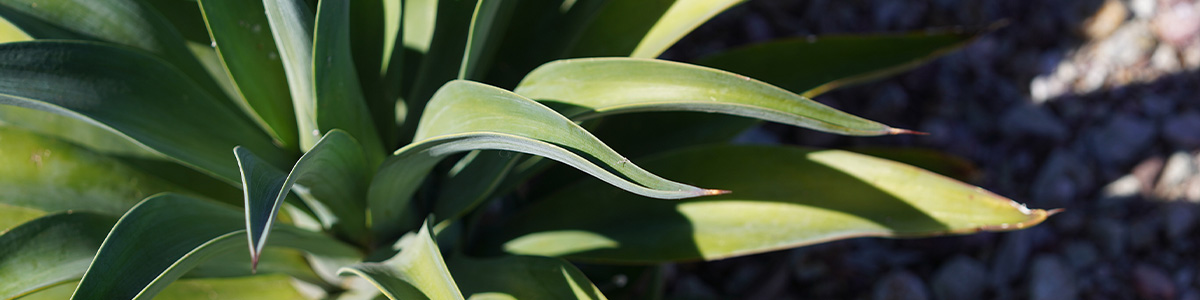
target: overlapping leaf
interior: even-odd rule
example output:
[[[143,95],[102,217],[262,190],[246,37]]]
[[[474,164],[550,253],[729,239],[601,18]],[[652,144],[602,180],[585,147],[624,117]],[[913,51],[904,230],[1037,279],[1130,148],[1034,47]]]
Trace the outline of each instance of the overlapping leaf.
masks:
[[[240,96],[259,121],[264,123],[272,135],[286,147],[298,147],[298,135],[296,117],[289,96],[288,82],[271,33],[271,28],[264,12],[263,2],[257,1],[229,0],[200,0],[199,4],[203,11],[208,30],[227,75],[236,86]]]
[[[0,299],[12,299],[51,286],[79,279],[84,273],[108,231],[116,221],[117,218],[95,213],[81,212],[66,212],[42,217],[21,225],[0,235],[0,280]]]
[[[242,172],[243,188],[245,192],[246,227],[251,247],[252,262],[255,266],[286,197],[296,183],[306,187],[306,195],[301,195],[308,207],[313,209],[325,229],[332,229],[335,233],[365,244],[367,239],[365,198],[367,179],[370,174],[361,147],[353,137],[341,130],[331,130],[316,145],[300,158],[290,172],[286,174],[262,161],[250,151],[240,147],[234,149]]]
[[[655,262],[724,258],[854,237],[909,237],[1019,229],[1038,224],[1053,212],[1030,210],[1004,197],[917,168],[885,160],[838,150],[816,150],[763,146],[711,146],[675,152],[647,161],[644,165],[664,170],[663,174],[702,184],[722,184],[734,191],[727,195],[672,202],[642,199],[591,181],[569,187],[535,204],[517,216],[508,231],[512,238],[503,246],[510,253],[566,257],[590,261]]]
[[[368,111],[354,63],[351,57],[350,6],[349,0],[331,0],[319,2],[313,46],[313,78],[315,101],[315,115],[318,128],[322,134],[336,128],[347,131],[361,143],[367,162],[375,166],[383,156],[383,148],[377,131]]]
[[[377,232],[385,235],[397,233],[415,224],[416,213],[410,206],[411,197],[427,174],[440,159],[451,154],[473,150],[502,150],[519,152],[546,157],[569,165],[628,191],[651,197],[673,199],[719,194],[724,191],[703,189],[663,179],[636,166],[568,119],[538,103],[505,90],[469,81],[454,81],[445,85],[433,98],[423,117],[416,135],[418,141],[399,150],[383,164],[371,185],[368,198]]]
[[[109,233],[73,295],[73,299],[151,299],[170,283],[197,265],[216,255],[245,246],[242,215],[236,208],[173,194],[163,194],[145,200],[122,217]],[[360,255],[356,250],[337,241],[315,233],[285,227],[277,228],[273,244],[301,249],[313,254],[343,257],[355,257]]]
[[[432,237],[427,223],[418,232],[408,234],[397,243],[400,252],[388,260],[377,263],[363,263],[343,268],[339,271],[343,276],[356,275],[366,279],[382,291],[384,295],[391,299],[464,299],[449,271],[435,242]]]
[[[658,20],[655,24],[645,35],[630,55],[630,57],[643,58],[654,58],[658,56],[669,47],[704,22],[731,7],[746,0],[691,0],[687,1],[676,1]]]
[[[605,299],[607,298],[593,285],[581,271],[562,259],[536,256],[509,256],[487,259],[476,259],[458,256],[446,263],[463,293],[471,298],[482,297],[495,297],[501,299]]]
[[[231,182],[238,182],[236,164],[226,151],[237,145],[243,145],[261,155],[273,164],[282,165],[293,155],[273,145],[271,138],[240,112],[221,104],[223,100],[210,94],[165,62],[147,54],[133,49],[87,42],[12,42],[0,45],[0,104],[22,106],[49,111],[91,121],[132,139],[142,145],[195,168]]]
[[[308,6],[301,0],[262,0],[270,27],[286,76],[291,97],[299,134],[299,143],[301,150],[308,151],[322,134],[317,126],[315,86],[313,74],[313,36],[315,16]]]

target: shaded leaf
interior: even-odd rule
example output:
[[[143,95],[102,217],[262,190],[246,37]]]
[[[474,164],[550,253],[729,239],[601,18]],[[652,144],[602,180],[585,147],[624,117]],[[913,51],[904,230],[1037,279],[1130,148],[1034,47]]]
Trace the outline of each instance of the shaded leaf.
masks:
[[[626,194],[591,180],[573,185],[537,203],[520,213],[508,229],[510,238],[503,246],[509,253],[565,257],[582,260],[645,263],[724,258],[856,237],[913,237],[1021,229],[1038,224],[1053,212],[1027,209],[1022,205],[984,190],[913,167],[885,160],[838,150],[809,150],[796,148],[761,146],[715,146],[696,148],[663,155],[643,163],[670,176],[702,184],[719,185],[732,188],[732,194],[684,201],[653,201]]]
[[[0,232],[4,232],[9,230],[28,221],[32,220],[45,215],[47,213],[37,209],[0,203]]]
[[[296,183],[305,187],[306,195],[301,196],[307,206],[314,210],[323,227],[362,243],[366,244],[365,197],[368,170],[361,147],[353,137],[341,130],[331,130],[316,145],[300,158],[290,172],[286,174],[262,161],[250,151],[240,147],[234,149],[242,174],[243,189],[245,193],[246,227],[250,242],[252,265],[257,267],[257,262],[286,197]]]
[[[273,37],[282,62],[287,80],[298,129],[300,150],[306,151],[314,145],[321,134],[317,124],[315,86],[313,74],[313,34],[315,17],[312,11],[303,0],[262,0]]]
[[[436,91],[449,81],[456,79],[466,50],[467,36],[474,7],[477,0],[444,0],[436,3],[433,31],[427,50],[419,62],[421,66],[414,75],[412,89],[407,91],[405,96],[407,115],[400,131],[401,135],[401,143],[408,143],[417,140],[412,137],[427,104]],[[413,22],[429,22],[414,18]],[[411,63],[416,63],[416,60],[406,60]]]
[[[137,48],[157,54],[178,68],[207,91],[215,96],[222,97],[221,90],[187,48],[183,37],[168,20],[150,5],[138,0],[2,0],[0,4],[0,15],[37,39],[85,39],[112,42]],[[232,108],[232,103],[222,98],[219,103]]]
[[[913,33],[884,35],[841,35],[785,39],[755,44],[730,50],[699,59],[695,63],[753,77],[806,96],[811,97],[839,87],[876,79],[910,69],[962,46],[977,36],[977,32],[951,32],[926,31]]]
[[[163,194],[146,199],[124,215],[109,233],[73,295],[73,299],[151,299],[165,287],[199,264],[219,254],[245,246],[242,215],[237,208],[173,194]],[[275,229],[274,245],[297,248],[316,255],[349,256],[360,256],[356,250],[319,234],[282,226]]]
[[[673,0],[658,0],[654,1],[636,0],[609,0],[604,2],[580,36],[567,57],[586,57],[629,56],[648,33],[663,16],[677,1]]]
[[[488,69],[503,37],[503,33],[507,28],[509,20],[518,1],[508,0],[480,0],[476,4],[469,31],[467,43],[459,72],[458,79],[475,80],[483,80],[484,71]]]
[[[329,0],[319,2],[313,48],[313,67],[316,123],[323,134],[336,128],[347,132],[361,143],[364,156],[371,165],[377,165],[383,154],[383,148],[362,93],[360,82],[351,57],[350,10],[350,0]]]
[[[447,264],[456,281],[462,289],[463,294],[473,299],[480,296],[497,297],[515,299],[606,299],[602,293],[590,282],[584,274],[568,262],[557,258],[530,256],[509,256],[487,259],[474,259],[460,256],[450,259]]]
[[[701,24],[729,8],[746,0],[691,0],[689,1],[676,1],[658,20],[651,29],[647,32],[638,45],[629,56],[639,58],[655,58],[676,42]]]
[[[257,117],[257,122],[262,122],[272,135],[286,148],[298,147],[298,132],[295,112],[289,99],[288,81],[275,44],[262,2],[258,1],[228,0],[199,0],[204,15],[204,19],[225,71],[222,75],[229,77],[236,86],[243,105]]]
[[[20,225],[0,235],[0,279],[0,299],[10,299],[55,285],[76,280],[82,277],[109,229],[116,221],[115,217],[89,212],[66,212],[45,216]]]
[[[203,90],[165,62],[133,49],[85,42],[34,42],[0,44],[0,104],[15,105],[49,111],[94,122],[127,137],[148,148],[222,179],[235,183],[238,174],[235,163],[227,151],[236,145],[246,146],[276,165],[282,165],[292,155],[272,144],[271,139],[241,113],[220,104],[220,100]]]
[[[291,282],[291,279],[284,275],[267,275],[236,278],[189,279],[179,280],[168,286],[155,299],[184,300],[241,299],[270,300],[277,299],[281,300],[306,299],[303,294],[299,293]],[[21,300],[59,300],[69,298],[79,282],[56,286],[21,298]]]
[[[447,84],[435,95],[422,119],[416,136],[418,141],[399,150],[382,165],[368,193],[368,200],[377,233],[386,235],[395,234],[414,225],[417,212],[410,207],[411,197],[427,174],[441,158],[454,153],[475,150],[504,150],[543,156],[569,165],[628,191],[651,197],[673,199],[719,194],[724,191],[703,189],[663,179],[636,166],[568,119],[538,103],[502,89],[468,81],[454,81]],[[589,159],[596,159],[602,166]]]
[[[667,61],[625,58],[593,58],[555,61],[542,66],[530,73],[514,91],[519,94],[530,98],[573,106],[561,109],[563,114],[577,121],[609,114],[654,111],[681,111],[714,112],[761,119],[828,132],[847,135],[879,135],[904,133],[908,132],[845,113],[787,91],[747,77],[714,69]]]
[[[416,233],[409,233],[396,244],[400,252],[387,260],[377,263],[362,263],[343,268],[339,272],[342,276],[356,275],[365,279],[378,288],[390,299],[464,299],[445,264],[440,252],[430,233],[428,223]]]

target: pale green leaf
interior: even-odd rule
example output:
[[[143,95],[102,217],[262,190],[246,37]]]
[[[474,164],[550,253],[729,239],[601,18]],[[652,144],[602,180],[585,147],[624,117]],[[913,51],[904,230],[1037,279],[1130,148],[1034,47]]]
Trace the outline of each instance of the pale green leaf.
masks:
[[[317,15],[312,63],[313,69],[317,125],[323,134],[336,128],[346,131],[361,143],[364,156],[371,165],[377,165],[383,156],[383,148],[374,124],[368,111],[351,55],[350,24],[350,0],[329,0],[320,2]]]
[[[0,126],[0,166],[4,166],[0,176],[0,204],[36,209],[47,212],[74,210],[85,210],[120,215],[146,196],[165,191],[187,192],[187,190],[132,168],[118,160],[60,141],[6,126]]]
[[[46,212],[38,209],[0,203],[0,232],[6,231],[26,222],[37,218],[46,215]]]
[[[0,280],[0,299],[10,299],[55,285],[79,279],[87,268],[109,229],[116,221],[115,217],[89,212],[66,212],[45,216],[20,225],[0,235]]]
[[[509,226],[505,248],[509,253],[566,257],[579,260],[648,263],[705,259],[711,260],[857,237],[913,237],[1022,229],[1042,222],[1051,212],[1027,209],[1022,205],[982,189],[900,163],[838,150],[816,150],[771,146],[712,146],[691,149],[663,155],[642,163],[669,176],[707,185],[718,185],[732,189],[731,194],[683,201],[654,201],[627,194],[594,181],[581,182],[538,202],[517,215]]]
[[[362,263],[343,268],[338,272],[344,276],[356,275],[366,279],[382,291],[384,295],[391,299],[464,299],[445,264],[437,245],[432,237],[427,223],[417,232],[408,234],[397,243],[400,252],[387,260],[377,263]]]
[[[196,266],[221,253],[245,247],[243,214],[234,207],[173,194],[163,194],[146,199],[123,216],[108,234],[74,294],[72,299],[150,299],[168,285]],[[300,249],[315,255],[350,257],[361,255],[353,248],[322,235],[285,226],[275,228],[275,237],[271,244]]]
[[[236,86],[242,103],[262,122],[272,135],[286,148],[298,147],[298,135],[296,117],[289,96],[288,83],[264,9],[262,2],[237,0],[199,0],[213,43],[224,66],[222,76],[229,77]]]
[[[246,227],[251,247],[252,265],[256,264],[286,197],[296,183],[305,188],[301,196],[309,208],[313,209],[323,228],[365,244],[368,237],[366,230],[365,196],[367,179],[370,175],[361,147],[354,138],[340,130],[331,130],[311,149],[299,159],[289,173],[285,173],[267,164],[263,164],[259,158],[244,148],[238,147],[234,149],[242,174],[243,189],[245,193]]]
[[[530,256],[508,256],[486,259],[467,258],[460,255],[449,260],[447,264],[463,293],[473,300],[482,296],[493,297],[504,297],[512,299],[595,299],[607,299],[587,278],[582,272],[568,262],[557,258]]]
[[[262,0],[275,45],[283,65],[289,88],[298,129],[300,150],[306,151],[311,148],[322,134],[318,128],[313,73],[313,33],[315,21],[314,14],[303,0]]]
[[[654,111],[680,111],[713,112],[755,118],[839,134],[865,136],[905,133],[909,132],[845,113],[787,91],[747,77],[719,70],[669,61],[627,58],[593,58],[556,61],[542,66],[530,73],[515,90],[517,94],[534,99],[572,106],[559,110],[576,121],[611,114]]]
[[[0,104],[21,106],[54,112],[93,122],[127,137],[150,149],[229,182],[237,182],[236,162],[226,152],[237,144],[254,150],[275,165],[283,165],[293,155],[273,145],[270,137],[238,111],[226,105],[163,61],[134,49],[87,42],[34,42],[0,44]]]
[[[440,159],[455,153],[474,150],[505,150],[543,156],[569,165],[628,191],[655,198],[674,199],[719,194],[724,191],[704,189],[667,180],[636,166],[568,119],[541,104],[505,90],[469,81],[454,81],[447,84],[435,95],[422,119],[416,135],[418,141],[399,150],[382,165],[368,193],[368,201],[377,234],[392,235],[416,225],[415,217],[419,214],[410,207],[411,198],[425,177]]]
[[[629,57],[644,58],[655,58],[680,39],[702,24],[718,14],[737,4],[746,0],[690,0],[686,1],[677,1],[669,8],[646,34]]]
[[[179,280],[168,286],[154,298],[162,300],[204,300],[223,299],[268,300],[286,300],[307,299],[304,295],[297,291],[290,278],[285,275],[267,275],[261,276],[230,278],[186,279]],[[19,300],[58,300],[70,298],[72,292],[78,284],[77,282],[52,287],[21,298]]]

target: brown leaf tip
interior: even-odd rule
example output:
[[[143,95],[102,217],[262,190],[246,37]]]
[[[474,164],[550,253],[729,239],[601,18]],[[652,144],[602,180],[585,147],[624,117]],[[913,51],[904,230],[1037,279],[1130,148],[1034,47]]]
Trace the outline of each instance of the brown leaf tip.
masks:
[[[886,134],[893,135],[905,134],[920,135],[929,135],[929,133],[911,130],[898,128],[889,128]]]
[[[728,194],[732,192],[728,190],[710,189],[706,189],[702,191],[702,196],[711,196],[727,194]]]

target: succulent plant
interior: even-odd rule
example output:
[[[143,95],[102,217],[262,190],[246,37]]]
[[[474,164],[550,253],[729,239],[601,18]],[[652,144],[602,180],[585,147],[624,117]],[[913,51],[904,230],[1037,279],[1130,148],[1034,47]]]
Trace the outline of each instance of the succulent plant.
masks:
[[[0,297],[96,299],[202,298],[295,299],[429,298],[603,299],[604,295],[573,262],[647,264],[720,259],[855,237],[911,237],[1019,229],[1042,222],[1048,214],[948,177],[902,163],[847,151],[729,143],[735,135],[763,120],[843,135],[868,136],[915,133],[848,114],[809,99],[819,93],[904,70],[972,40],[972,33],[930,31],[910,34],[837,36],[771,41],[723,52],[688,63],[654,59],[690,31],[741,1],[264,0],[0,0],[0,131],[0,274]]]

